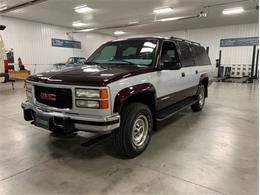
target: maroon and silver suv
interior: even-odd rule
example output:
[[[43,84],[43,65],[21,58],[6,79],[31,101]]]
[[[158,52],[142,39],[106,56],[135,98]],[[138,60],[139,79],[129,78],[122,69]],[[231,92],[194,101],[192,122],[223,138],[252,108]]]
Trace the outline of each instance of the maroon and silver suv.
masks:
[[[163,121],[184,108],[190,105],[193,111],[198,112],[203,108],[205,99],[208,95],[208,86],[211,79],[212,71],[211,63],[205,49],[200,44],[177,38],[160,38],[150,37],[146,38],[134,38],[109,42],[103,45],[91,55],[84,66],[80,67],[67,69],[57,72],[48,72],[31,76],[26,81],[27,102],[22,103],[25,121],[32,121],[36,126],[64,134],[70,134],[81,131],[104,133],[113,133],[115,148],[118,152],[130,158],[136,156],[145,150],[150,140],[151,134],[157,122]]]

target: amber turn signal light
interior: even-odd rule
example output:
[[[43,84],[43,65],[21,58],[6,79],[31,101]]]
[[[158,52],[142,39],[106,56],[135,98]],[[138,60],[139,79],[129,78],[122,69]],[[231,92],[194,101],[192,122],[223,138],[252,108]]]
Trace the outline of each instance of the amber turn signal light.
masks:
[[[109,104],[108,100],[100,100],[100,109],[108,109],[109,108]]]
[[[108,90],[106,89],[100,89],[100,98],[103,99],[108,99]]]

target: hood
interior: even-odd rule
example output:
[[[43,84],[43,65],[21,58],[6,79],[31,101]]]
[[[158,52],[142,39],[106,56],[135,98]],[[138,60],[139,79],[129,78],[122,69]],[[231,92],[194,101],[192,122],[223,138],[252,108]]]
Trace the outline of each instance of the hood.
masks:
[[[60,71],[43,73],[31,76],[26,80],[30,81],[52,84],[79,85],[86,86],[105,86],[110,83],[116,81],[120,79],[129,77],[153,71],[151,67],[128,65],[103,65],[105,66],[99,65],[90,65],[86,66],[72,68],[68,68]]]

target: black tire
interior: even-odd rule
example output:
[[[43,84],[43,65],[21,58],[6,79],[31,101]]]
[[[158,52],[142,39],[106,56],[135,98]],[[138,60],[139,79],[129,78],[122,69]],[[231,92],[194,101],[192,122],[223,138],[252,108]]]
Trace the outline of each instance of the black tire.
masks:
[[[191,107],[191,108],[194,112],[198,112],[202,110],[204,106],[205,102],[205,95],[206,93],[204,85],[200,85],[198,89],[198,91],[196,97],[198,101],[194,104]]]
[[[114,135],[114,144],[115,148],[120,155],[127,158],[133,158],[137,156],[143,152],[146,148],[150,140],[153,127],[153,121],[152,114],[149,108],[145,104],[139,103],[131,103],[124,108],[121,114],[121,123],[119,129],[115,130]],[[143,137],[140,141],[139,146],[137,142],[139,140],[136,138]]]

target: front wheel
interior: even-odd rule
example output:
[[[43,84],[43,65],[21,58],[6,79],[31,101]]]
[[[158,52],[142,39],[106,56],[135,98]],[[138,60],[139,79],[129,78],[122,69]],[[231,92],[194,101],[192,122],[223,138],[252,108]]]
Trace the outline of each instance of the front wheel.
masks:
[[[191,106],[191,108],[194,112],[198,112],[202,110],[204,106],[205,102],[205,89],[204,85],[200,85],[198,89],[198,92],[196,96],[197,100],[197,102]]]
[[[150,140],[153,126],[152,114],[149,108],[145,104],[137,103],[132,103],[127,105],[122,112],[121,117],[121,124],[119,129],[114,132],[114,142],[115,148],[121,155],[129,158],[133,158],[137,156],[143,152],[146,148]]]

